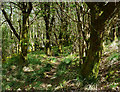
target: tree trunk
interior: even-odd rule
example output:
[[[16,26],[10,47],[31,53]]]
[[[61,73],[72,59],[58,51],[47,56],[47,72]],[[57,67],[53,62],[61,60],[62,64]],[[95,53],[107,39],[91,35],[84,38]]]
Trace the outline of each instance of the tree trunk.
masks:
[[[62,44],[63,32],[63,24],[61,24],[61,27],[59,37],[59,41],[58,48],[58,52],[60,53],[64,52],[62,50]]]
[[[44,8],[44,13],[43,11],[44,17],[43,15],[44,19],[46,28],[46,42],[45,49],[46,47],[45,51],[48,56],[50,56],[52,54],[50,44],[50,33],[52,29],[53,21],[54,20],[53,15],[51,21],[50,20],[50,14],[51,16],[50,8],[50,4],[52,3],[44,3],[44,7],[40,7],[43,8]]]
[[[46,40],[47,38],[46,45],[46,53],[49,57],[51,55],[51,51],[50,42],[49,30],[47,30],[46,35]]]
[[[102,36],[104,29],[104,24],[105,22],[102,23],[100,22],[104,20],[95,20],[95,12],[91,10],[91,14],[92,14],[91,18],[91,22],[90,35],[90,48],[88,50],[87,55],[85,61],[85,62],[82,67],[81,72],[82,76],[85,78],[93,78],[91,77],[97,78],[98,73],[99,71],[99,67],[101,55],[102,47],[103,46],[102,43]]]
[[[119,42],[118,47],[118,52],[120,52],[120,23],[119,25],[120,21],[119,23],[120,19],[120,6],[119,6],[118,19],[119,19],[118,23],[119,21],[118,26],[118,34],[117,32],[118,38],[118,44]],[[117,59],[120,60],[120,57]]]
[[[85,63],[84,63],[82,68],[82,72],[81,72],[84,77],[87,78],[87,77],[91,77],[91,75],[95,77],[96,79],[99,71],[100,58],[101,56],[102,44],[102,40],[100,36],[101,34],[100,35],[99,31],[94,31],[94,28],[91,33],[90,42],[90,47],[88,51],[88,54],[86,58]]]
[[[82,38],[82,26],[80,18],[82,17],[82,16],[81,12],[82,14],[82,10],[83,9],[79,8],[79,3],[75,2],[76,6],[77,4],[76,8],[76,12],[78,21],[77,23],[78,37],[78,41],[79,55],[79,64],[81,65],[82,64],[81,60],[83,56],[82,49],[82,40],[84,40],[80,38]]]
[[[21,42],[21,50],[22,50],[21,54],[21,58],[23,62],[26,62],[27,60],[27,55],[28,41],[28,28],[27,21],[28,23],[27,19],[28,21],[28,17],[25,16],[28,14],[24,13],[23,14],[23,18],[22,29]]]
[[[68,16],[64,15],[63,11],[66,10],[67,13],[68,11],[67,2],[66,4],[64,3],[60,3],[60,12],[57,13],[60,15],[61,27],[60,28],[59,41],[58,48],[58,52],[61,53],[63,52],[62,47],[62,46],[67,44],[68,46],[68,39],[66,38],[68,34],[67,33],[67,29],[68,25],[67,21],[67,17]]]
[[[107,19],[112,16],[113,13],[115,9],[116,6],[117,8],[117,4],[119,7],[119,3],[113,3],[109,2],[104,8],[104,3],[99,3],[100,5],[97,6],[101,9],[100,10],[102,9],[103,11],[102,15],[97,16],[97,14],[96,14],[98,10],[97,10],[94,8],[98,5],[97,4],[93,2],[94,3],[91,3],[87,2],[88,7],[90,8],[91,14],[91,21],[90,36],[90,48],[88,49],[87,56],[85,60],[85,62],[82,67],[81,72],[82,76],[86,78],[93,78],[91,77],[97,78],[97,77],[99,70],[99,66],[100,62],[101,54],[103,47],[102,42],[103,44],[102,39],[103,41],[102,35],[104,31],[104,25]],[[100,6],[102,7],[99,7]]]
[[[2,11],[2,12],[9,25],[13,32],[16,37],[17,37],[21,44],[21,48],[22,52],[20,54],[20,61],[21,65],[22,63],[27,61],[27,54],[28,40],[28,18],[31,12],[32,8],[32,3],[30,2],[24,2],[20,3],[22,8],[21,8],[23,20],[22,21],[22,31],[20,33],[20,37],[17,33],[17,32],[12,24],[10,19],[8,17],[6,12],[5,11],[3,6],[4,6],[2,2],[2,9],[1,7]]]
[[[50,30],[51,32],[49,25],[49,18],[46,17],[45,20],[46,25],[45,23],[46,27],[46,46],[45,44],[46,49],[46,53],[48,56],[51,55],[50,40]]]
[[[25,2],[22,3],[23,7],[24,7],[26,8],[22,10],[22,18],[23,16],[22,25],[22,30],[20,38],[21,46],[21,50],[22,52],[20,54],[20,63],[25,64],[27,63],[27,56],[28,42],[28,34],[29,26],[28,22],[29,16],[31,12],[32,8],[32,3],[31,2],[27,3],[23,3]],[[27,6],[26,7],[26,5],[27,5]],[[28,8],[28,6],[29,6],[29,7]]]

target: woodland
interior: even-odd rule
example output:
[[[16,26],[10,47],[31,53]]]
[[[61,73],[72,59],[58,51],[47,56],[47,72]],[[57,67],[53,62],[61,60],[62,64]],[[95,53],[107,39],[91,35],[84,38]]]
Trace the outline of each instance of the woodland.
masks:
[[[1,2],[0,7],[1,5],[1,16],[0,28],[3,30],[0,33],[1,37],[0,38],[0,51],[2,51],[1,65],[2,67],[2,76],[0,76],[1,83],[3,92],[26,92],[24,91],[31,92],[68,92],[101,91],[120,91],[120,60],[119,56],[120,36],[120,2]]]

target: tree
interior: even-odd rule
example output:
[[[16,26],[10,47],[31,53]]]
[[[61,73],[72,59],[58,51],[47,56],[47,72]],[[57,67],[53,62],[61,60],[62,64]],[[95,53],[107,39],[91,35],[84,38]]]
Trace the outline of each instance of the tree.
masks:
[[[56,10],[58,15],[59,15],[60,21],[61,22],[59,32],[59,38],[58,36],[59,40],[58,44],[59,43],[58,45],[58,49],[59,53],[62,53],[63,52],[62,47],[64,43],[67,44],[68,44],[68,40],[69,36],[67,32],[68,23],[67,18],[67,17],[64,13],[64,11],[67,11],[68,13],[68,6],[67,8],[68,4],[67,6],[68,3],[62,2],[60,2],[60,6],[57,2],[57,4],[60,8],[60,10]],[[59,13],[59,11],[60,11],[60,12]]]
[[[46,30],[46,46],[45,44],[46,52],[47,55],[52,55],[51,48],[50,43],[51,45],[50,39],[50,35],[51,33],[54,20],[54,15],[52,11],[51,13],[51,3],[50,2],[46,2],[42,4],[44,5],[42,6],[41,4],[41,9],[43,9],[43,17],[45,22]],[[51,18],[51,16],[52,16],[52,17]]]
[[[22,60],[24,61],[22,62],[26,62],[27,60],[27,56],[28,42],[28,33],[29,29],[28,31],[29,27],[28,23],[29,19],[28,21],[29,17],[30,14],[32,9],[32,4],[30,1],[29,3],[23,2],[22,4],[21,2],[22,12],[22,19],[23,17],[22,22],[22,31],[20,36],[21,40],[20,38],[21,45],[21,49],[22,51],[20,55]]]
[[[8,23],[14,34],[17,38],[21,44],[21,48],[22,52],[20,54],[20,59],[21,65],[22,63],[27,61],[27,54],[28,40],[28,26],[29,28],[28,23],[28,19],[32,9],[32,3],[31,2],[27,3],[29,2],[24,2],[22,3],[12,3],[15,5],[19,7],[19,8],[22,12],[22,29],[21,27],[20,31],[21,29],[20,34],[18,34],[15,28],[12,23],[10,18],[8,18],[8,16],[5,10],[4,9],[4,5],[2,2],[2,9],[1,7],[2,11],[2,12],[5,18]]]
[[[97,78],[98,73],[99,71],[99,67],[101,55],[101,53],[103,46],[102,48],[103,44],[102,46],[103,40],[103,35],[102,37],[104,30],[104,26],[107,19],[109,19],[113,13],[118,4],[117,2],[117,4],[110,2],[105,5],[105,3],[101,2],[103,3],[91,2],[92,3],[88,2],[87,4],[90,9],[91,16],[91,20],[90,35],[90,47],[87,52],[87,56],[86,57],[85,62],[82,67],[81,72],[82,76],[86,78],[90,78],[92,76],[96,78]]]

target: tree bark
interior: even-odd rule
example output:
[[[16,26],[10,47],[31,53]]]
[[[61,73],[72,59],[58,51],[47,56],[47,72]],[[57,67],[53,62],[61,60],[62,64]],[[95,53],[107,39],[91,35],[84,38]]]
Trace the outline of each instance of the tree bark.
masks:
[[[85,60],[85,63],[83,65],[81,70],[83,71],[81,72],[83,76],[83,77],[88,78],[92,77],[90,76],[97,78],[98,73],[99,71],[99,67],[101,55],[102,45],[102,33],[101,33],[98,31],[102,29],[97,29],[91,28],[90,44],[90,48],[89,48],[87,56]],[[95,24],[94,26],[96,26]]]
[[[29,3],[22,3],[23,7],[25,7],[25,9],[22,10],[22,17],[23,17],[23,21],[22,21],[22,32],[20,37],[21,39],[20,39],[20,42],[21,42],[21,50],[22,51],[20,55],[20,59],[22,64],[23,63],[24,64],[25,63],[26,64],[27,63],[27,49],[28,49],[28,30],[29,28],[28,27],[30,26],[28,24],[29,15],[32,9],[32,3],[29,2]],[[27,6],[25,4],[27,4]],[[26,7],[25,6],[26,6]]]
[[[82,76],[89,79],[90,78],[92,77],[97,78],[97,76],[99,72],[99,67],[101,55],[102,47],[103,49],[102,44],[102,35],[104,31],[104,25],[106,21],[113,13],[116,7],[117,4],[118,6],[118,2],[115,6],[115,3],[111,3],[111,2],[109,3],[103,7],[99,7],[99,5],[101,3],[96,4],[98,3],[87,3],[87,4],[91,11],[91,20],[90,35],[90,48],[88,49],[87,56],[85,60],[85,62],[82,67],[81,72]],[[96,16],[96,14],[97,10],[93,10],[96,8],[94,7],[98,7],[101,9],[99,10],[103,10],[103,11],[102,15]]]
[[[85,61],[85,62],[82,67],[81,72],[81,73],[84,78],[88,78],[88,79],[93,77],[96,78],[97,78],[98,73],[99,71],[99,67],[101,55],[102,47],[102,34],[104,30],[104,25],[105,21],[102,23],[100,22],[104,20],[96,20],[95,18],[96,14],[95,16],[95,11],[93,10],[91,10],[91,20],[90,35],[90,48],[88,50],[87,55]]]
[[[46,3],[43,5],[45,6],[40,8],[44,8],[44,13],[43,11],[44,17],[43,15],[44,19],[46,28],[46,42],[45,49],[46,47],[45,51],[48,56],[52,55],[52,53],[50,43],[51,43],[50,40],[50,36],[52,29],[52,28],[54,21],[54,14],[51,14],[50,10],[51,8],[50,7],[51,3],[49,2],[50,3]],[[50,15],[52,15],[52,18],[50,18]]]

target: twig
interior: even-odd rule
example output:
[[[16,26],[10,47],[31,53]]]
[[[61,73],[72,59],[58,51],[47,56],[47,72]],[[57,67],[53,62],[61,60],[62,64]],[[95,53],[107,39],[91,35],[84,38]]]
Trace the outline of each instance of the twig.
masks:
[[[33,19],[32,21],[31,19],[31,24],[30,22],[29,27],[32,25],[37,18],[38,15],[41,10],[39,10],[36,15]]]
[[[1,27],[3,23],[4,24],[6,21],[7,20],[3,21],[0,25]]]

